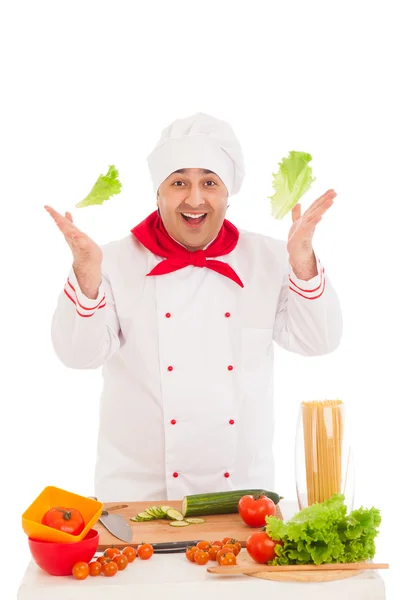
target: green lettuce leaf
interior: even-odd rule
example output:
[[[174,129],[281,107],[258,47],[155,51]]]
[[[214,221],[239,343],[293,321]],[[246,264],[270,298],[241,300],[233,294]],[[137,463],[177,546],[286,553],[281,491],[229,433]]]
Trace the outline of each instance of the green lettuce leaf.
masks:
[[[114,195],[120,193],[122,186],[118,179],[119,172],[114,165],[110,165],[106,175],[100,175],[89,194],[80,202],[75,206],[79,208],[97,204],[100,205],[105,201],[109,199]]]
[[[275,190],[274,196],[269,196],[271,203],[272,216],[278,219],[282,219],[298,202],[303,195],[308,191],[315,180],[312,176],[312,170],[308,163],[312,160],[312,156],[307,153],[295,151],[290,151],[288,157],[283,159],[279,166],[279,171],[273,175],[274,179],[272,185]]]
[[[347,514],[347,510],[343,494],[336,494],[326,501],[321,503],[316,503],[300,511],[289,521],[285,522],[275,517],[267,517],[265,531],[272,539],[281,542],[275,547],[276,558],[268,564],[274,565],[305,564],[342,563],[356,562],[373,558],[376,550],[375,541],[381,521],[380,511],[376,508],[366,509],[362,507]]]

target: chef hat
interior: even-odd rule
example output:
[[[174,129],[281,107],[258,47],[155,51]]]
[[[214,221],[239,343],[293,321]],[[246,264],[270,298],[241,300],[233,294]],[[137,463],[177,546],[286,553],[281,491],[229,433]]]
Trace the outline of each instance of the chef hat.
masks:
[[[198,113],[192,116],[175,121],[163,130],[159,141],[147,159],[154,187],[156,192],[161,184],[170,174],[179,169],[188,168],[199,168],[211,170],[216,173],[227,187],[229,195],[236,194],[240,189],[245,173],[244,162],[240,145],[230,125],[226,122],[203,113]]]

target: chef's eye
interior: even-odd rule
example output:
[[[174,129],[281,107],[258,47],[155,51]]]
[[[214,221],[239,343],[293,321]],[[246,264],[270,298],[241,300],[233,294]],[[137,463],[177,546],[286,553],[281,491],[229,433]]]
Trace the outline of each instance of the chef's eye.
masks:
[[[172,184],[175,186],[180,187],[185,184],[184,183],[183,181],[182,181],[177,181]]]
[[[210,180],[206,182],[207,186],[212,187],[216,185],[216,183],[214,181]]]

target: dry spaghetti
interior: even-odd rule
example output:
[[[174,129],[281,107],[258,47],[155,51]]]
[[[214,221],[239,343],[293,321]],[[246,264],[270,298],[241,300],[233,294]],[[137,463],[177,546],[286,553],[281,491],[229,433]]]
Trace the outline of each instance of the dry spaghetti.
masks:
[[[342,476],[342,451],[344,416],[344,403],[340,400],[328,400],[326,401],[316,401],[302,402],[302,412],[304,439],[304,443],[308,505],[326,500],[336,493],[340,493]]]

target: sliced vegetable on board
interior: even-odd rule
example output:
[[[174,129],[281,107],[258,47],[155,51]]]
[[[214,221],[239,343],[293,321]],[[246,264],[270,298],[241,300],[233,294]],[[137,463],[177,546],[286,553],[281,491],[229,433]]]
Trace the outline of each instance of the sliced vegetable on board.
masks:
[[[171,521],[169,524],[173,527],[184,527],[189,525],[205,523],[205,520],[201,518],[184,519],[183,513],[169,506],[163,506],[153,506],[140,513],[135,517],[131,517],[131,520],[135,522],[144,522],[159,519],[167,519]]]
[[[297,204],[300,199],[310,188],[315,179],[312,175],[312,170],[308,163],[312,160],[312,156],[308,153],[296,151],[290,151],[288,157],[282,159],[278,172],[273,174],[273,181],[272,185],[276,192],[270,198],[272,216],[277,219],[281,219]]]
[[[190,523],[184,520],[180,520],[178,521],[173,521],[168,524],[172,527],[183,527],[190,526]]]

